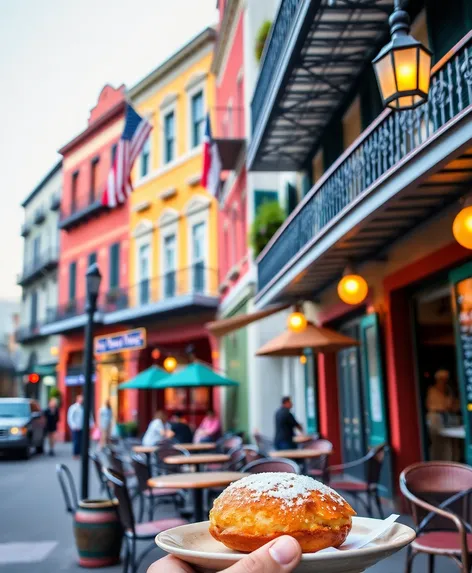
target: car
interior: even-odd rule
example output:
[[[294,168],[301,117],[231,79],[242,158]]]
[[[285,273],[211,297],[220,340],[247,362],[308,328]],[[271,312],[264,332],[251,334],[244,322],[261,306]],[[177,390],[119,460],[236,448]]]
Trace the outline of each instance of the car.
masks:
[[[46,419],[37,401],[32,399],[24,398],[0,398],[0,452],[13,451],[20,453],[23,458],[28,459],[31,453],[31,449],[34,447],[37,453],[44,453],[44,443],[46,432]]]

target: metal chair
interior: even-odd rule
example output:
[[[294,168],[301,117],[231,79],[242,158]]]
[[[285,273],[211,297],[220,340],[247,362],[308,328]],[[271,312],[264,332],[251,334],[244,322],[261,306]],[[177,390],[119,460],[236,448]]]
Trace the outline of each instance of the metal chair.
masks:
[[[231,450],[228,453],[230,460],[225,464],[224,469],[227,471],[241,471],[242,467],[243,467],[247,464],[245,451],[241,447],[236,447]]]
[[[137,494],[139,498],[139,514],[138,521],[142,523],[144,512],[146,499],[148,502],[148,515],[149,521],[152,521],[154,512],[156,505],[160,501],[173,501],[177,510],[179,507],[178,498],[180,490],[167,488],[150,488],[148,484],[151,474],[146,459],[134,453],[131,458],[131,462],[136,476],[138,485]]]
[[[249,445],[243,445],[242,449],[245,453],[246,458],[246,462],[247,464],[251,462],[257,460],[264,459],[267,457],[262,454],[259,451],[255,446]]]
[[[327,453],[317,458],[310,458],[306,460],[306,473],[314,478],[327,483],[329,478],[328,474],[329,458],[333,450],[333,445],[330,441],[323,439],[314,439],[304,443],[301,446],[302,449],[317,449],[325,451]]]
[[[157,534],[168,529],[189,523],[181,518],[174,518],[151,521],[143,523],[136,523],[130,496],[123,474],[110,469],[104,468],[104,475],[118,502],[118,512],[121,523],[123,527],[126,549],[123,572],[137,573],[139,566],[146,555],[156,547],[154,539]],[[148,541],[152,539],[152,543],[137,557],[136,546],[138,541]]]
[[[326,479],[331,487],[338,491],[352,496],[356,502],[361,502],[370,517],[373,517],[372,504],[374,500],[382,520],[384,516],[380,499],[378,486],[383,463],[387,447],[385,443],[372,448],[364,457],[344,464],[329,466],[326,471]],[[365,480],[350,479],[349,476],[332,481],[330,477],[333,473],[342,474],[353,468],[364,468]],[[361,496],[365,493],[365,499]]]
[[[96,452],[89,451],[89,459],[91,460],[96,471],[100,486],[100,493],[106,492],[107,487],[106,482],[103,472],[102,463],[99,456]]]
[[[234,435],[227,435],[217,440],[215,449],[217,452],[226,454],[227,453],[235,448],[242,446],[243,441],[241,437]]]
[[[417,537],[408,548],[406,563],[406,573],[411,573],[414,558],[421,553],[428,555],[428,573],[434,573],[436,556],[444,556],[453,559],[463,573],[469,573],[471,566],[472,547],[471,506],[472,482],[472,467],[452,462],[424,462],[412,465],[405,469],[400,476],[400,488],[402,493],[409,502],[416,528]]]
[[[56,464],[56,472],[63,495],[66,507],[66,512],[74,515],[78,507],[78,498],[73,476],[69,468],[64,464]]]
[[[300,468],[294,461],[283,458],[272,458],[268,459],[263,459],[254,461],[243,467],[241,471],[244,473],[249,473],[280,472],[300,474]]]
[[[176,445],[164,445],[159,447],[154,454],[156,460],[157,470],[158,473],[161,474],[178,473],[184,471],[184,466],[180,465],[170,465],[165,463],[165,458],[172,456],[178,455],[182,455],[189,456],[190,452],[184,448]]]
[[[258,433],[254,433],[254,439],[257,445],[259,452],[266,457],[269,457],[270,451],[274,449],[274,445],[272,440]]]

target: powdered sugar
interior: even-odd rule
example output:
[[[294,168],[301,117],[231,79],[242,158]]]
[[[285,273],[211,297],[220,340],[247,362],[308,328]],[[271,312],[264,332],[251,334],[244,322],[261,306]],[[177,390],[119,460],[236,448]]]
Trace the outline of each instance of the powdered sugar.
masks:
[[[317,491],[322,501],[339,503],[344,501],[342,497],[329,487],[318,481],[308,476],[286,473],[273,472],[256,474],[246,477],[233,483],[226,489],[225,493],[239,497],[243,497],[248,501],[258,501],[262,495],[274,498],[279,499],[283,505],[290,507],[294,505],[302,505],[312,492]]]

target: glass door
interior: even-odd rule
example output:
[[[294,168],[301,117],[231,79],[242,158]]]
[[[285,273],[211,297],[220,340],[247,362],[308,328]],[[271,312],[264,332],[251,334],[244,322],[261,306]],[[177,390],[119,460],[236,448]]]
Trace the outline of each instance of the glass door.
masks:
[[[193,278],[192,282],[193,288],[193,292],[199,293],[203,293],[205,289],[205,225],[203,222],[197,224],[192,227],[192,272]]]
[[[139,305],[149,304],[150,284],[150,247],[147,243],[146,245],[141,245],[139,252]]]

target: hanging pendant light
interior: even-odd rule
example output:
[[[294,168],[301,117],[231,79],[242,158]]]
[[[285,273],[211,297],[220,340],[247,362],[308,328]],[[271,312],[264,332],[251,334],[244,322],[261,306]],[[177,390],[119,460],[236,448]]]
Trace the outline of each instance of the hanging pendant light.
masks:
[[[338,295],[343,302],[350,305],[357,305],[363,302],[367,296],[368,292],[368,285],[366,281],[362,276],[355,273],[349,268],[346,268],[345,272],[338,284],[337,289]]]
[[[306,329],[307,325],[307,320],[303,312],[301,312],[300,308],[296,305],[295,311],[291,313],[288,317],[287,322],[287,328],[293,332],[302,332]]]
[[[177,365],[177,361],[175,357],[173,356],[167,356],[162,364],[167,372],[171,373],[176,369]]]
[[[376,58],[372,61],[378,85],[384,105],[397,110],[411,109],[423,104],[428,100],[431,68],[431,51],[409,34],[410,28],[410,21],[408,13],[401,8],[401,0],[395,0],[395,8],[389,19],[391,40],[380,52]]]
[[[454,220],[452,228],[454,237],[460,245],[468,249],[472,249],[472,197],[468,197],[463,203],[463,207]]]

